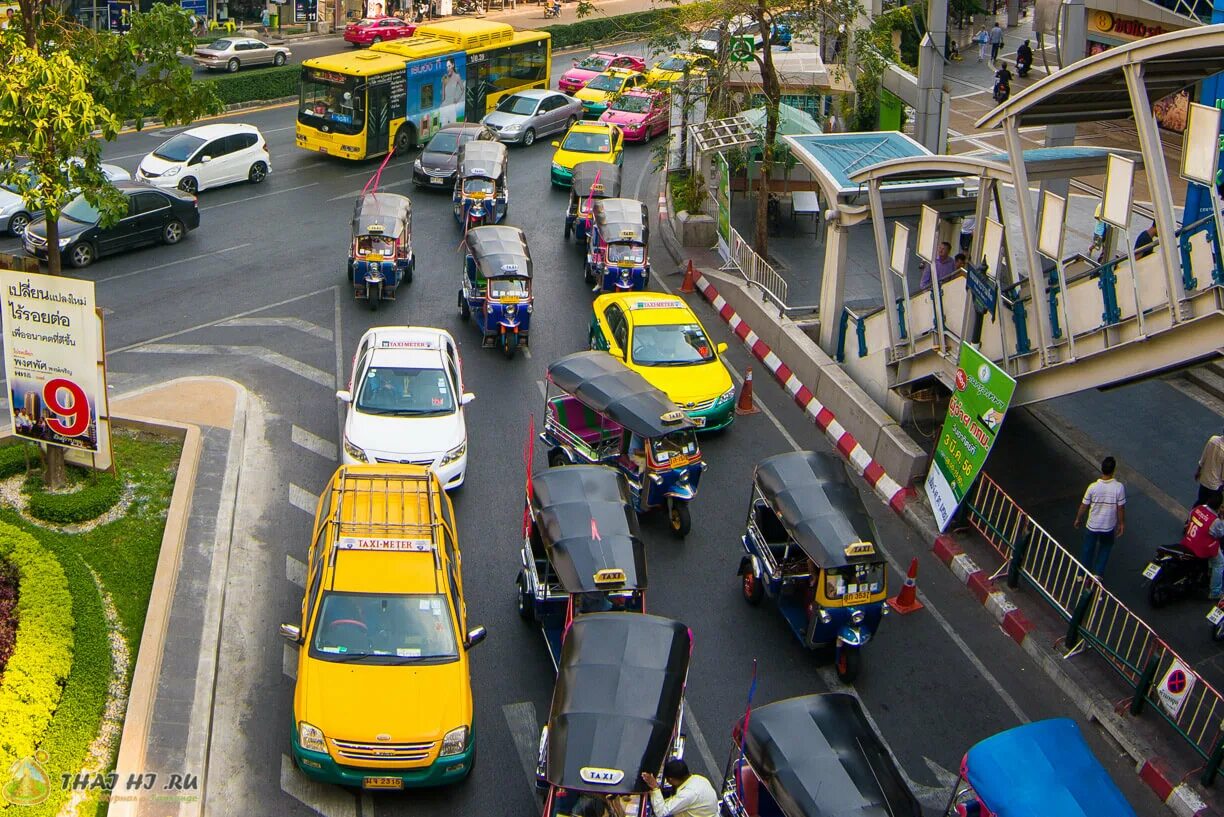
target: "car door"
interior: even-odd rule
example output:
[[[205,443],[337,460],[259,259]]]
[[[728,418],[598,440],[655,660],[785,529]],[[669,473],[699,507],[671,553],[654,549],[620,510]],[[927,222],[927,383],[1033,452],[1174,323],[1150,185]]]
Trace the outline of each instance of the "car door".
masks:
[[[139,214],[136,196],[131,192],[127,192],[128,213],[115,224],[109,227],[99,227],[97,242],[98,255],[103,255],[113,253],[127,248],[139,243]]]
[[[248,178],[250,166],[256,161],[255,146],[258,141],[256,134],[243,132],[226,137],[230,144],[230,152],[227,156],[227,161],[232,169],[231,181],[242,181]]]
[[[608,328],[611,333],[612,346],[617,347],[614,349],[607,347],[614,354],[624,360],[628,344],[628,326],[623,311],[620,306],[614,303],[609,305],[605,310],[605,317]]]
[[[196,178],[199,190],[203,190],[223,183],[224,168],[225,137],[219,137],[211,140],[201,147],[188,163],[188,172]]]
[[[130,197],[130,205],[129,212],[135,211],[134,221],[135,231],[132,243],[137,244],[155,243],[161,239],[162,229],[171,215],[171,202],[164,194],[150,191],[141,191]]]
[[[241,59],[245,63],[262,65],[271,63],[273,58],[273,50],[263,43],[255,40],[251,40],[246,43],[247,55]]]
[[[561,112],[561,100],[554,96],[548,96],[540,102],[536,117],[539,122],[538,130],[543,133],[552,133],[560,129],[564,122]]]

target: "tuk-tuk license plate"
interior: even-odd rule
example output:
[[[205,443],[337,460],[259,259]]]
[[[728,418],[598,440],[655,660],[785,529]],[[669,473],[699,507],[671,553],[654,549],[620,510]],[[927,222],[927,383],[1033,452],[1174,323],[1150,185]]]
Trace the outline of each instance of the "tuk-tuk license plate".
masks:
[[[1143,571],[1142,575],[1148,579],[1154,579],[1159,574],[1161,567],[1155,563],[1149,563]]]
[[[363,778],[362,786],[366,789],[402,789],[404,785],[402,778],[396,777],[370,777],[368,776]]]
[[[1212,624],[1218,624],[1224,617],[1224,609],[1217,606],[1210,611],[1207,616],[1207,620]]]
[[[857,593],[849,593],[844,596],[844,603],[851,604],[860,603],[868,601],[870,597],[870,592],[859,592]]]

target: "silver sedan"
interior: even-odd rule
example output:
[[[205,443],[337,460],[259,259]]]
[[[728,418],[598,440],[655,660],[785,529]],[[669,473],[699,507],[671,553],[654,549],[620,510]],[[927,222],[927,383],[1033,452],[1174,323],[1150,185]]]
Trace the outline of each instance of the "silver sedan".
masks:
[[[501,99],[496,109],[482,118],[482,123],[502,142],[519,143],[529,147],[538,137],[557,132],[563,132],[582,117],[582,105],[580,101],[561,92],[549,90],[528,90],[512,94]]]
[[[225,70],[231,73],[236,72],[243,67],[257,65],[284,65],[292,53],[287,47],[270,45],[254,38],[238,37],[226,37],[195,49],[193,59],[195,64],[208,70]]]

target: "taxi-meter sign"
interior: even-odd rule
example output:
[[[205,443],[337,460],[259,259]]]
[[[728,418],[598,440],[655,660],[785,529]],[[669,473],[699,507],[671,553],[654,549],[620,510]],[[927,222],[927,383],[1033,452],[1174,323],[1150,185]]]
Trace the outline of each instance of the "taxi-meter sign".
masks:
[[[1157,694],[1160,705],[1171,717],[1177,717],[1184,704],[1186,698],[1195,686],[1196,676],[1190,668],[1179,660],[1174,659],[1164,675],[1157,689]]]

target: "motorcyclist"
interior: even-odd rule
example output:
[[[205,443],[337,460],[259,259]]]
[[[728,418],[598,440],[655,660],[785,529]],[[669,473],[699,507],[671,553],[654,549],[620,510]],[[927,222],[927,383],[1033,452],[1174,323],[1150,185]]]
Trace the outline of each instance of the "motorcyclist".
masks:
[[[993,90],[993,96],[996,102],[1001,103],[1006,101],[1010,95],[1010,81],[1013,76],[1005,65],[1001,65],[995,75],[995,84]]]
[[[1224,502],[1224,496],[1218,491],[1207,497],[1206,503],[1195,506],[1192,510],[1185,526],[1181,546],[1199,558],[1207,560],[1210,573],[1210,583],[1209,596],[1212,600],[1219,600],[1224,592],[1224,554],[1221,554],[1220,542],[1224,537],[1224,520],[1220,515],[1221,506]]]
[[[1033,63],[1033,52],[1029,44],[1027,38],[1017,50],[1016,59],[1017,72],[1019,77],[1025,77],[1031,68]]]

